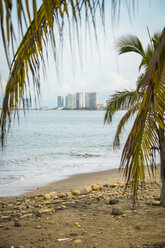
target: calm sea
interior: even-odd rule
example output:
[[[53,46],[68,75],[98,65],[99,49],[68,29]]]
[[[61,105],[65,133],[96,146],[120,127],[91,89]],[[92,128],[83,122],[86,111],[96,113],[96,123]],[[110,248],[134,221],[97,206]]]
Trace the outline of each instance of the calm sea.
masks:
[[[19,195],[36,187],[44,185],[50,182],[61,180],[75,174],[105,170],[119,167],[121,152],[122,148],[130,129],[132,121],[129,122],[123,133],[121,140],[121,149],[114,152],[112,146],[117,124],[125,111],[120,111],[115,115],[113,123],[109,125],[104,125],[103,121],[104,117],[104,111],[52,111],[30,111],[24,116],[23,112],[20,112],[20,123],[15,122],[7,139],[7,145],[4,151],[0,151],[0,196],[8,196]]]

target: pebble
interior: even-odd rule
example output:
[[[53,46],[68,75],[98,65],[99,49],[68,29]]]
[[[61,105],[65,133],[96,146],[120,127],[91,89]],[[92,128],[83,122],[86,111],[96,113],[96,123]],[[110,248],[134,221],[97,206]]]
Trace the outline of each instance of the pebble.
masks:
[[[16,227],[20,227],[22,225],[17,221],[15,221],[14,226]]]
[[[152,200],[152,205],[155,206],[160,206],[160,201],[155,201],[157,200],[153,201]]]
[[[52,208],[46,208],[48,209],[44,209],[38,210],[39,215],[40,214],[45,214],[50,213],[55,210],[51,209]]]
[[[75,243],[79,244],[82,243],[82,240],[78,239],[74,240],[74,244]]]
[[[85,187],[81,189],[81,194],[86,194],[92,191],[92,187],[90,186],[85,186]]]
[[[81,225],[79,223],[75,223],[75,225],[77,228],[81,228]]]
[[[97,191],[95,190],[99,190],[101,188],[100,184],[94,184],[96,185],[92,185],[92,190]]]
[[[52,193],[48,193],[43,196],[43,197],[45,200],[49,200],[54,197],[57,197],[57,193],[55,192],[50,192]]]
[[[74,236],[78,236],[78,233],[70,233],[69,236],[74,237]]]
[[[119,201],[120,200],[114,199],[110,199],[109,204],[112,205],[117,204]]]
[[[1,216],[0,218],[3,220],[11,221],[11,217],[9,216]]]
[[[117,182],[109,185],[111,186],[109,187],[113,188],[118,186],[119,185]]]
[[[123,211],[121,209],[117,208],[113,208],[112,211],[112,215],[118,216],[123,214]]]
[[[80,191],[78,190],[73,190],[72,193],[72,195],[80,195]]]
[[[66,197],[66,194],[65,193],[59,193],[56,195],[60,198],[62,198]]]
[[[38,225],[34,228],[39,229],[43,228],[42,227],[41,225]]]

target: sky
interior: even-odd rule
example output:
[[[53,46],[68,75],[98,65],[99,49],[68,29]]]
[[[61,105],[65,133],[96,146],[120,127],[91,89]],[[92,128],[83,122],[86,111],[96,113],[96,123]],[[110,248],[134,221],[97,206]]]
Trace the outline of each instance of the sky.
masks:
[[[48,61],[45,59],[47,66],[47,81],[41,74],[41,90],[40,105],[45,106],[56,107],[57,103],[57,96],[60,95],[64,96],[71,93],[80,92],[99,92],[99,103],[105,103],[109,96],[116,91],[120,91],[126,89],[134,89],[135,87],[136,80],[139,74],[138,68],[141,60],[139,55],[128,53],[127,54],[118,56],[115,47],[115,42],[123,35],[131,34],[136,35],[140,38],[144,47],[146,47],[149,42],[147,27],[149,28],[151,35],[156,32],[161,32],[165,25],[165,17],[164,13],[165,7],[165,0],[139,0],[135,13],[130,16],[125,6],[121,5],[120,14],[120,20],[116,25],[112,25],[111,12],[110,4],[106,4],[105,15],[105,22],[106,34],[104,34],[100,19],[97,20],[97,31],[98,43],[97,45],[94,34],[91,30],[91,35],[85,36],[85,32],[83,26],[80,35],[80,49],[78,49],[76,37],[72,37],[73,52],[71,53],[70,43],[66,32],[64,39],[63,55],[58,65],[59,69],[59,76],[57,76],[54,59],[52,55],[51,47],[49,50],[49,57]],[[0,51],[1,55],[0,64],[0,74],[3,87],[7,81],[9,73],[2,45],[1,44]],[[109,1],[107,0],[104,2],[109,3]],[[2,90],[0,86],[0,94]]]

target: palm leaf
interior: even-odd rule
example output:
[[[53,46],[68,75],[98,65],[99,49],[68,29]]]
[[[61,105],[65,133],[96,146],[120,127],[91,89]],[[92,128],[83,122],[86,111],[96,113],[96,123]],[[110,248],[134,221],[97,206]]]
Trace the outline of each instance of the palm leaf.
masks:
[[[120,38],[116,44],[116,48],[118,52],[119,55],[122,54],[130,52],[134,52],[139,54],[143,57],[145,57],[145,52],[144,50],[141,42],[137,36],[129,35],[125,35]]]
[[[113,95],[111,97],[108,101],[108,103],[106,111],[104,118],[104,123],[113,121],[112,120],[112,117],[115,112],[124,108],[128,108],[133,105],[136,100],[137,100],[137,96],[136,91],[130,91],[126,90],[124,91],[119,91],[117,92]]]
[[[113,144],[114,149],[119,148],[120,144],[120,136],[123,129],[126,123],[130,118],[130,117],[136,113],[139,107],[139,102],[135,103],[133,106],[132,105],[129,109],[124,115],[121,119],[117,127],[117,128]]]
[[[29,79],[31,74],[33,81],[34,93],[38,96],[40,92],[40,65],[42,62],[43,69],[45,72],[45,63],[43,55],[43,48],[47,49],[48,40],[51,40],[53,48],[55,60],[56,60],[56,38],[54,34],[54,29],[56,26],[59,33],[60,39],[61,40],[63,36],[63,30],[64,26],[63,23],[64,19],[68,20],[69,25],[71,20],[77,27],[78,23],[78,16],[80,19],[80,15],[77,15],[77,11],[83,13],[85,9],[89,9],[89,1],[84,0],[80,2],[77,2],[76,6],[72,0],[68,1],[63,1],[55,0],[47,1],[45,0],[37,12],[37,8],[36,1],[33,1],[34,20],[32,22],[29,15],[30,26],[23,37],[22,41],[19,46],[10,65],[11,69],[5,92],[0,120],[1,130],[1,135],[2,147],[4,144],[4,139],[6,134],[9,129],[12,118],[12,112],[19,114],[17,110],[17,106],[23,101],[24,97],[31,98],[31,85]],[[97,9],[95,4],[100,2],[103,3],[103,0],[96,0],[90,4],[90,15],[92,20],[96,13],[96,9]],[[21,5],[21,1],[18,1],[19,5],[18,12],[19,17],[18,20],[22,24],[23,5]],[[28,3],[26,3],[26,7],[28,10]],[[68,9],[72,10],[72,12],[68,12]],[[89,13],[87,17],[87,21],[89,18]],[[101,11],[99,4],[99,11]],[[0,14],[2,10],[0,7]],[[21,26],[22,31],[23,33],[23,29]],[[1,14],[1,18],[3,19]]]

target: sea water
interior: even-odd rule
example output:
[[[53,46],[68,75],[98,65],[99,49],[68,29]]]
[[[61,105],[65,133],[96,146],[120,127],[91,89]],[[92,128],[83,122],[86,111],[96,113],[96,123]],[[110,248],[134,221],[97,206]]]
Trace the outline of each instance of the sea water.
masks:
[[[122,149],[134,120],[129,121],[121,136],[121,148],[117,150],[113,151],[113,142],[117,126],[120,119],[124,115],[125,111],[120,111],[115,114],[113,121],[110,125],[104,125],[104,111],[57,111],[53,110],[45,111],[38,111],[30,111],[24,116],[23,111],[20,111],[20,119],[19,124],[15,121],[7,138],[7,143],[4,151],[0,151],[0,196],[16,196],[48,183],[63,179],[75,174],[100,171],[119,167]]]

